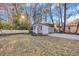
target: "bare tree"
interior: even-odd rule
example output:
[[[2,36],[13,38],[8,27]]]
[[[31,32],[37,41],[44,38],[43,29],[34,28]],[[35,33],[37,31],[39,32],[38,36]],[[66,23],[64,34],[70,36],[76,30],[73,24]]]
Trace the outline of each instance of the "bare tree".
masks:
[[[79,21],[77,27],[75,34],[76,32],[77,34],[79,27]]]
[[[65,33],[66,21],[66,9],[67,7],[65,2],[64,7],[64,26],[63,30]]]
[[[58,13],[58,17],[59,21],[58,19],[59,25],[58,24],[59,29],[59,33],[61,29],[60,27],[62,27],[62,13],[61,4],[59,3],[57,3],[56,6]]]
[[[49,8],[50,13],[49,14],[52,21],[54,27],[54,20],[52,14],[52,8],[51,10],[52,4],[50,4],[50,10]]]
[[[77,27],[75,33],[77,34],[79,27],[79,23],[78,21]],[[79,8],[77,8],[76,11],[79,15]]]

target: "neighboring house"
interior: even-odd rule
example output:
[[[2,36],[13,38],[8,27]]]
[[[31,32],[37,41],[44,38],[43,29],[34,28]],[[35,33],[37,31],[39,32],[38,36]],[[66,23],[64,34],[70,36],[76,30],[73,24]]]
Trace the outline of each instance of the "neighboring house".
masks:
[[[42,23],[38,24],[33,24],[33,30],[32,31],[37,34],[40,33],[46,35],[50,33],[53,33],[54,31],[54,27],[49,25],[50,24],[45,23]]]
[[[76,31],[79,20],[78,18],[75,20],[71,21],[68,25],[67,27],[66,25],[66,33],[67,31],[68,33],[70,28],[70,32],[74,33],[76,32],[74,31]],[[79,33],[79,29],[78,27],[78,32],[76,33]],[[67,28],[70,27],[69,29]]]

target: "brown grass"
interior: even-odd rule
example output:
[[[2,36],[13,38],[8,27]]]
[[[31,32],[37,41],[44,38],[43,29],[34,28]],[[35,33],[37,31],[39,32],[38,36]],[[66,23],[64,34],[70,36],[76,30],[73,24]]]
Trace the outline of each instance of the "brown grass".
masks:
[[[16,35],[4,36],[0,36],[0,55],[10,55],[8,56],[12,55],[16,55],[14,56],[20,55],[18,56],[22,55],[21,56],[23,55],[26,56],[30,55],[28,56],[36,56],[34,55],[39,56],[40,55],[41,56],[45,55],[46,56],[52,56],[56,55],[54,56],[59,55],[60,57],[60,55],[64,56],[64,55],[68,56],[66,55],[79,55],[79,41],[73,40],[69,40],[61,38],[57,38],[45,36],[32,36],[28,34],[29,35],[25,34],[27,35],[23,34],[19,34],[21,35]]]

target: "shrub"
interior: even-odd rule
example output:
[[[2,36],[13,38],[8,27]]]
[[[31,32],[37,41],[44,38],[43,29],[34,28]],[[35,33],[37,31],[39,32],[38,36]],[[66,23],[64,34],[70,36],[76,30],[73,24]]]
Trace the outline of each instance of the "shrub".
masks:
[[[0,23],[0,29],[7,30],[11,30],[12,29],[12,25],[7,23]]]

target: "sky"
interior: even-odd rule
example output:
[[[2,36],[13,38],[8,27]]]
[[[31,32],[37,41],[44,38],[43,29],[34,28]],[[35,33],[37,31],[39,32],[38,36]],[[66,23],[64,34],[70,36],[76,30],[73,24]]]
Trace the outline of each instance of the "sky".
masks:
[[[71,4],[71,6],[67,12],[68,13],[74,14],[69,18],[68,19],[67,18],[68,22],[70,22],[76,19],[77,18],[79,18],[79,4],[78,3],[75,3]]]
[[[4,10],[0,10],[0,18],[3,19],[5,19],[1,21],[5,22],[9,21],[7,20],[8,18],[7,19],[8,16],[6,11]]]
[[[67,3],[67,4],[69,7],[67,11],[67,14],[72,14],[67,20],[68,23],[74,20],[79,17],[79,3]],[[32,9],[31,11],[30,4],[28,2],[27,4],[23,4],[22,7],[23,11],[26,12],[26,10],[28,14],[31,15]],[[57,21],[58,19],[58,18],[55,11],[57,9],[53,6],[55,5],[52,5],[52,13],[54,21]],[[1,9],[0,12],[0,17],[4,18],[2,19],[7,19],[7,15],[5,10],[4,14]],[[47,19],[47,21],[51,23],[51,20],[48,14]],[[44,3],[44,7],[47,7],[47,5],[48,4]],[[32,20],[30,21],[33,22],[32,19],[32,17],[30,16],[28,17]],[[42,21],[44,22],[46,20],[43,19]],[[62,14],[63,12],[63,6],[62,8]]]
[[[72,14],[68,19],[67,17],[67,21],[68,23],[74,20],[79,17],[79,11],[78,13],[79,9],[79,4],[77,3],[67,3],[67,4],[69,7],[66,13],[68,16],[68,14]],[[54,15],[54,19],[58,19],[57,20],[59,19],[55,16]],[[62,9],[62,14],[63,12],[63,7]]]

